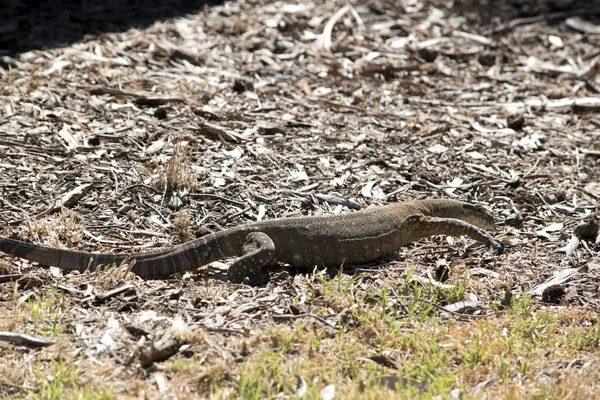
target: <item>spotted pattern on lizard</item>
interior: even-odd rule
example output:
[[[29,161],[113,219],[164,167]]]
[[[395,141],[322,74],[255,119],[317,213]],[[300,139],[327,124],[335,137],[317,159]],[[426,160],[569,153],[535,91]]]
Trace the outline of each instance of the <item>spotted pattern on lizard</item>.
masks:
[[[12,239],[0,237],[0,251],[48,266],[54,266],[67,271],[94,271],[100,266],[119,264],[124,261],[135,261],[131,271],[143,278],[162,278],[176,273],[195,269],[211,262],[228,258],[237,258],[228,269],[229,281],[238,282],[262,276],[265,266],[280,263],[300,268],[327,267],[338,267],[342,265],[357,265],[380,259],[396,251],[402,246],[432,235],[467,236],[478,242],[488,244],[499,252],[503,250],[502,245],[484,230],[494,227],[494,217],[487,209],[481,206],[448,199],[429,199],[396,203],[355,212],[332,215],[274,219],[250,223],[211,234],[183,244],[145,253],[114,254],[110,253],[95,253],[53,248]]]

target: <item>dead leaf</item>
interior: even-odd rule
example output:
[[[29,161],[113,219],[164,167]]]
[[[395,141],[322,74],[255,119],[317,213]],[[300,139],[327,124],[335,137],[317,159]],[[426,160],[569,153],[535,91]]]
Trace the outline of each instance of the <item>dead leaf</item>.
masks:
[[[308,388],[306,380],[300,375],[298,375],[297,377],[296,394],[295,392],[296,397],[300,398],[304,396]]]
[[[428,148],[427,149],[428,152],[435,154],[441,154],[445,153],[448,149],[447,147],[440,144],[436,144],[432,146],[431,146]]]
[[[543,283],[538,285],[529,291],[533,295],[542,295],[545,289],[551,286],[555,285],[559,285],[571,280],[577,276],[579,272],[579,268],[570,268],[559,271],[549,280]]]
[[[322,400],[333,400],[335,396],[335,385],[331,384],[329,385],[328,385],[320,391],[320,396]]]

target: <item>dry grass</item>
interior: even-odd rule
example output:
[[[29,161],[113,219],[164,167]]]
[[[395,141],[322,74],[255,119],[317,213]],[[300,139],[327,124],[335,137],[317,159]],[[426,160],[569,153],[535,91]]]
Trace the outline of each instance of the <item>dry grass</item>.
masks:
[[[3,314],[2,326],[12,330],[32,325],[32,330],[56,341],[58,347],[35,352],[35,366],[23,369],[23,360],[6,356],[2,373],[7,381],[22,382],[19,386],[36,388],[32,395],[36,398],[120,398],[137,397],[141,388],[150,397],[160,396],[161,388],[172,395],[188,397],[233,398],[268,398],[294,395],[298,390],[298,377],[302,377],[307,386],[303,399],[319,399],[324,388],[333,384],[338,397],[351,399],[406,398],[427,398],[460,394],[469,398],[594,398],[597,390],[600,335],[596,314],[571,307],[537,307],[528,294],[517,294],[508,308],[484,318],[472,317],[458,320],[446,314],[439,316],[430,303],[443,304],[456,299],[457,292],[424,287],[407,282],[406,278],[388,281],[379,287],[364,285],[364,278],[341,275],[330,280],[305,281],[314,293],[312,314],[330,322],[325,324],[309,315],[262,329],[249,331],[245,336],[220,334],[185,328],[174,335],[185,344],[180,354],[149,368],[144,384],[134,365],[116,363],[106,356],[81,346],[82,338],[73,337],[72,329],[78,325],[67,308],[69,299],[51,287]],[[102,364],[81,355],[80,351],[102,357]],[[25,396],[26,390],[10,391],[15,397]],[[74,352],[67,343],[81,343]],[[160,318],[173,319],[166,314]],[[11,351],[5,345],[3,352]]]
[[[60,213],[40,219],[28,219],[20,228],[19,237],[25,240],[33,241],[54,247],[62,247],[65,243],[72,246],[81,243],[83,238],[83,227],[78,220],[76,214],[67,209],[62,209]]]

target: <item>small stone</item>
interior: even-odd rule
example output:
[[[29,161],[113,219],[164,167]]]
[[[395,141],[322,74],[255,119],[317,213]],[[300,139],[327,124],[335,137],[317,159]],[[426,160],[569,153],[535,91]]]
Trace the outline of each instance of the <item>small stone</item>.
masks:
[[[562,300],[566,293],[565,289],[559,285],[552,285],[545,289],[542,294],[542,301],[546,303],[560,304]]]
[[[518,131],[522,129],[524,125],[525,121],[524,116],[523,114],[515,114],[517,115],[512,115],[507,118],[507,127]]]

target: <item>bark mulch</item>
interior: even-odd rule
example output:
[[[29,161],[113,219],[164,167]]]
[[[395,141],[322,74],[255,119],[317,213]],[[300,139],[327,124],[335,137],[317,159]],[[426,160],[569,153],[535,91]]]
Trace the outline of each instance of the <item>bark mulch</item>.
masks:
[[[353,285],[366,290],[405,275],[408,268],[425,280],[445,265],[451,277],[456,264],[469,266],[472,287],[464,300],[478,300],[476,313],[487,314],[490,302],[509,294],[531,293],[539,306],[569,306],[599,312],[600,243],[594,216],[600,197],[600,18],[598,2],[378,0],[363,2],[270,2],[259,0],[200,5],[161,15],[160,9],[142,15],[140,24],[127,22],[140,10],[121,4],[124,17],[116,20],[110,2],[73,4],[80,17],[65,3],[55,16],[10,8],[15,24],[5,18],[0,63],[0,215],[4,236],[89,251],[142,251],[187,241],[207,233],[259,219],[344,212],[372,205],[429,197],[453,198],[487,205],[499,218],[496,235],[508,248],[500,257],[480,248],[467,248],[468,239],[436,238],[401,249],[393,261],[343,269],[345,274],[361,273]],[[243,360],[246,356],[232,341],[302,318],[334,334],[347,311],[322,308],[314,283],[337,275],[338,271],[273,269],[270,283],[255,287],[226,282],[227,260],[165,280],[143,281],[117,268],[92,274],[66,274],[4,255],[0,261],[0,329],[21,346],[46,346],[16,333],[37,334],[52,327],[23,317],[20,305],[48,295],[60,304],[61,332],[44,351],[45,358],[62,357],[88,365],[107,365],[119,381],[114,390],[131,393],[128,378],[147,378],[157,363],[178,353],[202,354],[209,360]],[[0,377],[0,393],[17,395],[33,389],[15,368],[34,357],[32,348],[13,345],[0,347],[7,375]],[[181,337],[206,334],[205,344],[185,347]],[[27,36],[21,28],[41,24]]]

